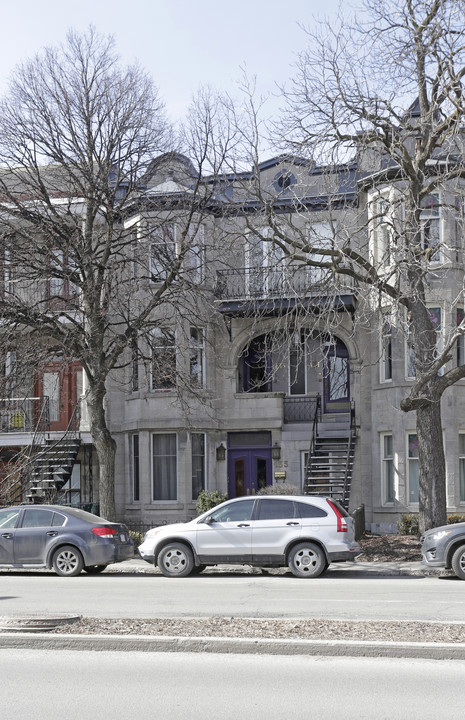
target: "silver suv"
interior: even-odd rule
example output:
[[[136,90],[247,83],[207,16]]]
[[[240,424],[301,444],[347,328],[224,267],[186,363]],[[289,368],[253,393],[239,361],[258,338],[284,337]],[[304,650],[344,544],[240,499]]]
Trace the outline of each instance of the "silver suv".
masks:
[[[313,578],[322,574],[331,562],[353,560],[361,551],[354,538],[353,520],[341,505],[329,498],[302,496],[270,496],[242,497],[225,502],[186,523],[161,526],[148,531],[139,549],[141,558],[158,566],[161,572],[168,577],[184,577],[192,573],[200,573],[206,566],[221,564],[245,564],[263,567],[288,567],[295,576],[301,578]]]

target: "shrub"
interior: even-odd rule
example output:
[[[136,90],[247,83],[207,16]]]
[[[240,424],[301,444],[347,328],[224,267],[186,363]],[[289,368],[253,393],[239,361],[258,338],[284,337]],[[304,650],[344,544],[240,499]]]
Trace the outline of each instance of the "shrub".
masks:
[[[259,490],[257,494],[262,495],[299,495],[300,493],[297,487],[295,486],[283,483],[284,484],[278,484],[267,486]]]
[[[202,490],[199,494],[196,505],[196,509],[198,514],[199,515],[211,509],[217,505],[227,500],[229,496],[225,493],[222,493],[216,490],[212,491],[208,491]]]
[[[453,524],[458,523],[465,522],[465,515],[461,515],[457,513],[453,514],[448,515],[447,520],[447,524]]]
[[[135,550],[142,544],[144,537],[145,533],[137,531],[129,530],[129,534],[134,543],[134,550]]]
[[[419,515],[415,513],[408,513],[401,515],[401,519],[397,522],[398,535],[419,535]]]

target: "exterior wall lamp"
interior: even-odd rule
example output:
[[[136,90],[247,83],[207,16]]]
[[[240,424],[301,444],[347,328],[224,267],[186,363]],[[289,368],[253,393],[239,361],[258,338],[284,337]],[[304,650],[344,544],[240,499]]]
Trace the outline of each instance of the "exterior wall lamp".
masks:
[[[224,461],[226,457],[226,449],[223,443],[221,443],[216,449],[216,460],[219,461]]]
[[[271,450],[272,458],[274,460],[280,460],[281,458],[281,448],[276,441]]]

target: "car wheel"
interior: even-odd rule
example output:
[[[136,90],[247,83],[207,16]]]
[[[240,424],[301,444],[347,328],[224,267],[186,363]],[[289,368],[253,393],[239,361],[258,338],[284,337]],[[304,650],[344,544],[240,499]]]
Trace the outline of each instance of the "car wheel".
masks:
[[[303,578],[313,578],[322,574],[327,569],[327,561],[323,550],[316,544],[309,542],[299,544],[292,549],[289,555],[288,564],[291,571],[296,577]]]
[[[457,577],[465,581],[465,545],[462,545],[455,551],[452,557],[451,564],[453,571]]]
[[[163,548],[158,555],[157,564],[162,574],[168,577],[185,577],[191,573],[195,567],[193,555],[190,549],[185,545],[181,543],[172,543]]]
[[[84,571],[89,574],[98,574],[102,572],[106,569],[107,565],[94,565],[92,566],[86,566],[84,567]]]
[[[63,546],[54,553],[52,562],[53,568],[57,575],[71,577],[79,574],[83,568],[83,559],[81,554],[75,547],[69,546]]]

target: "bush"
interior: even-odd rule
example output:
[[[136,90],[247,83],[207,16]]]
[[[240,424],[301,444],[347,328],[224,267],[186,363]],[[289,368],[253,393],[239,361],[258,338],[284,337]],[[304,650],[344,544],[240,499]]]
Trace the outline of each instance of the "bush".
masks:
[[[212,491],[208,491],[202,490],[199,494],[196,505],[196,509],[198,514],[199,515],[211,509],[224,501],[228,500],[228,496],[226,493],[222,493],[216,490]]]
[[[407,513],[403,514],[397,524],[398,534],[401,535],[419,535],[419,515],[415,513]]]
[[[448,515],[447,520],[447,524],[453,524],[458,523],[465,522],[465,515],[461,515],[456,513],[454,514]]]
[[[145,533],[137,531],[129,530],[129,534],[134,543],[134,550],[135,550],[142,544],[144,537]]]
[[[300,493],[297,487],[295,486],[283,483],[284,484],[278,484],[267,486],[259,490],[257,494],[262,495],[299,495]]]

